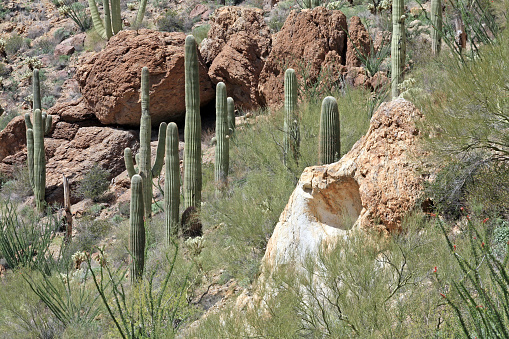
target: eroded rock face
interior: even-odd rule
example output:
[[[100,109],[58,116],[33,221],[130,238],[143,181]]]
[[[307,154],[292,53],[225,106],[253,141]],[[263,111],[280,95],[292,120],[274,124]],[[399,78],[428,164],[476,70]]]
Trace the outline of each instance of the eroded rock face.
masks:
[[[321,7],[317,7],[312,10],[292,11],[281,30],[273,38],[271,53],[267,59],[260,75],[259,90],[263,96],[267,105],[274,105],[279,106],[283,104],[284,81],[284,73],[287,68],[294,68],[299,79],[302,78],[302,72],[306,72],[307,80],[311,83],[316,82],[322,71],[322,66],[330,52],[341,59],[341,64],[345,65],[347,36],[345,32],[347,28],[346,16],[338,10],[331,11]]]
[[[349,34],[347,43],[346,64],[347,67],[357,67],[361,66],[362,62],[362,58],[359,58],[359,55],[366,57],[370,54],[372,41],[371,37],[366,29],[362,23],[359,17],[353,15],[350,19],[348,26],[348,34]]]
[[[87,109],[92,111],[101,123],[107,125],[128,125],[135,126],[139,125],[141,114],[140,94],[141,70],[144,66],[148,67],[150,74],[150,112],[154,126],[163,121],[171,121],[182,120],[185,114],[185,102],[184,55],[185,35],[181,33],[167,33],[143,29],[141,30],[123,30],[110,39],[105,49],[82,61],[76,75]],[[200,60],[200,100],[202,107],[214,99],[215,92],[204,63]]]
[[[424,158],[416,146],[419,132],[414,123],[422,116],[418,109],[411,103],[402,99],[398,99],[381,106],[373,116],[369,130],[340,161],[329,165],[310,167],[304,171],[268,243],[263,263],[268,268],[291,262],[302,262],[307,254],[315,254],[324,243],[333,242],[336,237],[348,235],[348,230],[355,228],[376,228],[391,232],[399,230],[402,219],[408,211],[412,210],[420,193],[424,179],[417,173],[422,164],[417,161]]]
[[[265,60],[269,54],[272,41],[270,31],[263,18],[263,11],[255,8],[227,7],[217,9],[211,22],[211,27],[208,37],[201,48],[205,59],[210,65],[208,73],[214,85],[221,81],[226,84],[227,92],[235,101],[237,107],[248,110],[265,105],[258,91],[259,76],[263,68]]]
[[[137,149],[138,144],[135,132],[116,129],[108,127],[88,126],[87,122],[74,123],[64,121],[57,115],[53,119],[53,126],[50,134],[45,139],[45,152],[47,161],[46,168],[46,201],[50,203],[63,202],[62,173],[68,177],[72,192],[76,189],[76,185],[95,164],[99,164],[110,173],[111,179],[125,170],[123,152],[126,147]],[[0,132],[0,172],[7,175],[11,175],[15,166],[26,166],[26,129],[23,117],[19,116],[12,120],[4,130]],[[72,197],[73,202],[79,201],[79,197]],[[6,143],[10,147],[3,147],[2,142]]]

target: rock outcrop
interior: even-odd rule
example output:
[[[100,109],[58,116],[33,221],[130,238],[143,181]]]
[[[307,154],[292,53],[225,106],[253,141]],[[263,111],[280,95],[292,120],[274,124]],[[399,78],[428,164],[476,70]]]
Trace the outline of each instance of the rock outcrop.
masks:
[[[269,56],[271,45],[271,36],[270,31],[264,20],[262,10],[253,8],[233,7],[223,7],[216,10],[210,22],[211,27],[207,39],[202,43],[201,52],[210,68],[208,73],[213,83],[225,82],[228,96],[232,96],[238,107],[248,110],[265,105],[258,91],[259,76],[263,68],[265,59]]]
[[[275,105],[280,106],[283,102],[283,81],[284,73],[287,68],[295,68],[298,78],[302,79],[304,72],[306,76],[306,81],[310,84],[316,82],[322,72],[322,65],[330,53],[335,54],[335,59],[339,58],[341,66],[345,64],[347,45],[347,23],[345,15],[341,12],[328,10],[323,7],[316,8],[299,12],[293,10],[286,20],[281,30],[273,38],[271,53],[267,59],[260,75],[259,90],[269,106]]]
[[[167,33],[143,29],[144,30],[123,30],[110,39],[105,49],[82,61],[76,75],[87,109],[92,112],[103,125],[128,125],[135,126],[139,125],[141,114],[141,108],[139,100],[139,93],[142,67],[147,66],[150,72],[150,110],[153,124],[155,125],[163,121],[171,121],[182,120],[185,114],[185,104],[184,53],[185,35],[181,33]],[[202,107],[214,99],[215,93],[204,63],[200,60],[200,99]]]
[[[360,67],[362,63],[362,58],[359,58],[359,55],[366,57],[370,54],[371,50],[372,41],[371,37],[366,29],[362,23],[359,17],[354,16],[350,18],[348,26],[348,39],[347,43],[346,64],[347,67]]]
[[[62,120],[60,116],[54,116],[52,132],[45,139],[45,150],[47,162],[46,167],[46,200],[51,203],[57,202],[63,203],[62,173],[68,177],[72,192],[76,187],[76,185],[95,164],[99,164],[110,173],[111,179],[125,170],[123,151],[126,147],[137,149],[138,145],[136,132],[121,130],[107,127],[89,126],[91,122],[70,122]],[[26,129],[23,117],[19,116],[12,120],[0,134],[0,172],[8,175],[12,174],[14,167],[26,165]],[[72,202],[78,201],[79,197],[73,196]]]
[[[374,228],[391,232],[399,230],[402,219],[408,211],[413,209],[419,196],[424,178],[420,176],[418,169],[422,166],[419,162],[423,157],[416,145],[419,134],[415,121],[421,118],[421,113],[413,104],[402,99],[398,99],[381,106],[373,116],[369,130],[340,161],[329,165],[310,167],[304,171],[268,243],[263,263],[269,270],[276,266],[291,262],[302,264],[306,255],[317,253],[323,244],[334,242],[335,237],[347,235],[349,230],[360,228]]]

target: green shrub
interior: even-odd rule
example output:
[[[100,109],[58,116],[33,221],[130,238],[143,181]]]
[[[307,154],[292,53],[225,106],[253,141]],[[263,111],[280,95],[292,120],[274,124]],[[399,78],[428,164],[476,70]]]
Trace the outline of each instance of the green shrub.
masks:
[[[205,25],[201,25],[193,29],[192,34],[195,37],[197,44],[200,44],[203,39],[207,38],[208,31],[210,30],[210,25],[208,24],[203,24]]]
[[[14,55],[21,50],[25,43],[23,39],[20,35],[16,34],[14,34],[5,40],[5,45],[4,49],[8,55]]]
[[[82,179],[79,183],[76,191],[78,195],[83,198],[91,199],[94,201],[98,201],[109,188],[109,180],[110,173],[99,165],[95,164],[86,174],[85,173]]]
[[[184,20],[182,16],[175,10],[168,10],[164,15],[164,16],[157,21],[157,26],[160,31],[173,32],[179,32],[185,30]]]
[[[101,240],[108,234],[112,227],[112,223],[108,220],[98,219],[94,219],[94,217],[83,217],[75,222],[76,226],[75,226],[78,231],[74,239],[76,250],[89,251]]]

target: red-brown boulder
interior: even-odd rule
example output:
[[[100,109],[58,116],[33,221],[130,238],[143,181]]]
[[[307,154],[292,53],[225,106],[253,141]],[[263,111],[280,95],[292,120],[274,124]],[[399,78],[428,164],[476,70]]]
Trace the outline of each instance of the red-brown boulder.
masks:
[[[160,32],[144,29],[139,30],[123,30],[110,39],[105,49],[98,53],[94,54],[82,61],[76,75],[87,108],[94,113],[98,120],[103,124],[129,125],[134,126],[139,125],[141,115],[140,94],[141,70],[144,66],[148,67],[150,74],[150,111],[153,125],[166,121],[181,120],[185,114],[185,103],[184,54],[185,34]],[[206,68],[199,54],[200,94],[200,102],[202,107],[214,99],[215,93]]]

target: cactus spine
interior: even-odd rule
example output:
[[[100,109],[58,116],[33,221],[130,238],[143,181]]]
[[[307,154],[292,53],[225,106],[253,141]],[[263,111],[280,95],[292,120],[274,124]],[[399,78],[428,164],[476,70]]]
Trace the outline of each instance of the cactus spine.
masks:
[[[121,13],[120,0],[103,0],[103,5],[105,13],[104,23],[101,19],[95,0],[88,0],[90,10],[94,28],[99,35],[104,39],[109,39],[113,35],[118,33],[122,28],[122,22]],[[147,0],[140,0],[140,2],[135,23],[136,27],[140,26],[144,16],[146,7]]]
[[[227,105],[228,123],[229,135],[232,137],[235,131],[235,117],[234,100],[232,97],[228,97],[227,100]]]
[[[46,164],[44,142],[44,135],[50,131],[52,123],[52,116],[41,112],[39,69],[33,70],[33,102],[34,106],[33,125],[31,121],[29,112],[25,114],[26,133],[27,143],[27,161],[30,183],[34,192],[37,209],[41,212],[45,206]]]
[[[293,69],[287,69],[285,73],[284,84],[284,91],[285,99],[284,106],[285,110],[284,129],[284,159],[285,165],[288,161],[289,157],[292,157],[296,162],[299,156],[300,136],[298,118],[296,110],[297,106],[298,90],[297,80],[295,72]]]
[[[431,17],[432,25],[431,29],[432,47],[432,51],[433,55],[439,55],[441,48],[442,21],[442,5],[440,0],[431,0]]]
[[[144,268],[145,238],[144,216],[143,181],[142,176],[135,174],[131,179],[131,191],[130,214],[130,229],[129,248],[132,256],[130,273],[131,275],[131,282],[139,281],[142,276]]]
[[[319,142],[319,164],[329,164],[338,161],[340,158],[340,120],[337,102],[334,97],[328,96],[323,100],[322,104],[320,121]]]
[[[401,82],[402,78],[402,74],[405,62],[406,44],[405,28],[404,24],[406,17],[404,14],[404,0],[393,0],[392,7],[392,14],[393,28],[391,46],[391,90],[392,98],[395,98],[399,96],[399,90],[398,86]]]
[[[155,162],[152,168],[151,163],[151,149],[150,145],[151,137],[151,119],[149,111],[149,74],[148,70],[145,66],[142,70],[141,83],[141,99],[142,113],[140,123],[140,146],[139,157],[137,162],[139,169],[138,173],[143,179],[143,193],[145,213],[145,218],[150,218],[151,214],[152,196],[152,179],[160,174],[163,165],[164,151],[166,132],[166,123],[161,123],[159,127],[158,142]],[[128,175],[132,178],[135,172],[132,157],[132,152],[128,147],[124,151],[124,159]]]
[[[216,193],[221,192],[226,186],[229,167],[229,145],[227,109],[227,100],[226,87],[223,82],[219,82],[216,87],[216,131],[215,166],[215,173]]]
[[[184,182],[183,186],[184,204],[184,209],[191,207],[195,207],[198,211],[201,206],[202,172],[201,149],[201,129],[199,85],[199,72],[196,41],[192,35],[187,35],[185,42],[185,101],[186,109],[184,139],[185,143],[184,150]]]
[[[166,133],[166,146],[165,169],[164,200],[165,221],[166,237],[168,243],[170,243],[171,236],[176,233],[179,221],[180,188],[180,172],[179,151],[178,147],[179,143],[178,129],[176,124],[172,122],[168,125]]]

